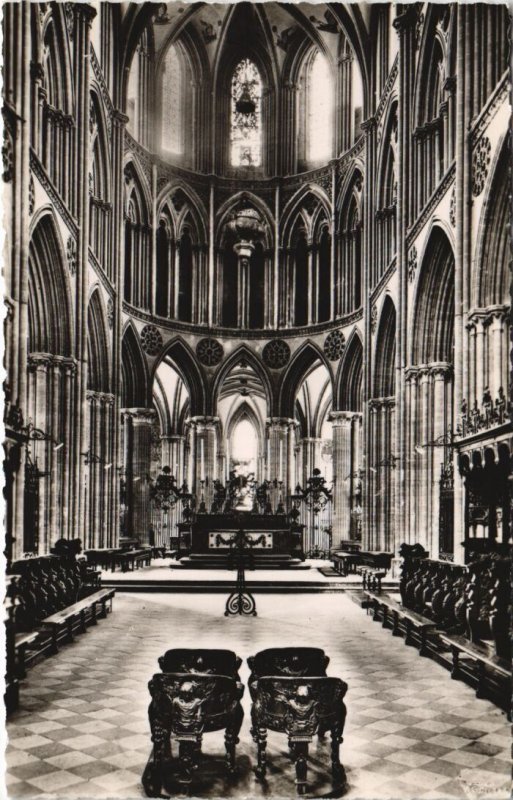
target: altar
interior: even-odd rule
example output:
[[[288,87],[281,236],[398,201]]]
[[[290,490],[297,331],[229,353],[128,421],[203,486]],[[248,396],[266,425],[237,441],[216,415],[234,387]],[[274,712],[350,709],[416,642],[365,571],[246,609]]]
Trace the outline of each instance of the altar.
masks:
[[[234,535],[241,528],[245,531],[248,542],[248,559],[254,567],[272,569],[302,566],[304,560],[303,543],[303,526],[290,521],[286,514],[261,514],[242,511],[236,514],[216,513],[197,514],[190,523],[179,523],[179,551],[178,555],[181,565],[190,568],[226,568]]]

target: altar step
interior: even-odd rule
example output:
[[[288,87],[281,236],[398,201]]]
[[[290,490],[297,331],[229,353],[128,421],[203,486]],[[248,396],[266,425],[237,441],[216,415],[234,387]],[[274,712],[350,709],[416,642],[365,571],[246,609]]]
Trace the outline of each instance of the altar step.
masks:
[[[276,554],[255,552],[253,555],[253,564],[255,569],[290,570],[307,570],[311,567],[299,559],[293,557],[288,554],[274,553]],[[180,568],[189,569],[221,569],[225,570],[227,567],[227,557],[226,553],[212,552],[214,553],[193,553],[180,559]],[[249,556],[245,561],[246,568],[249,568]]]

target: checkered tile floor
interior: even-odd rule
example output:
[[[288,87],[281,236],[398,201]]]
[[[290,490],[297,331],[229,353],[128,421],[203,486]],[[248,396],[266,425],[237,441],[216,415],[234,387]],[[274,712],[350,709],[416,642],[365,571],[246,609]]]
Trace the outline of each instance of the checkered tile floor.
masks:
[[[475,699],[473,690],[450,677],[447,671],[381,629],[345,595],[257,595],[258,618],[224,618],[224,596],[139,594],[117,594],[112,615],[59,653],[34,667],[22,685],[20,709],[8,720],[7,777],[8,797],[89,798],[144,798],[141,776],[151,751],[147,713],[148,698],[147,681],[157,669],[157,657],[171,646],[229,647],[245,658],[263,647],[294,645],[322,646],[331,657],[329,674],[341,676],[350,685],[347,696],[348,718],[341,754],[348,778],[347,798],[405,798],[431,800],[439,798],[505,798],[510,796],[510,731],[505,715],[488,701]],[[269,781],[265,791],[254,779],[255,750],[249,734],[249,696],[245,694],[246,715],[238,749],[238,779],[229,781],[224,772],[222,736],[210,733],[204,738],[205,764],[199,768],[195,794],[210,797],[294,797],[292,765],[286,756],[286,739],[277,735],[268,737]],[[325,779],[329,763],[329,744],[313,743],[309,776],[314,794],[329,789]],[[240,673],[244,683],[249,675],[246,664]]]

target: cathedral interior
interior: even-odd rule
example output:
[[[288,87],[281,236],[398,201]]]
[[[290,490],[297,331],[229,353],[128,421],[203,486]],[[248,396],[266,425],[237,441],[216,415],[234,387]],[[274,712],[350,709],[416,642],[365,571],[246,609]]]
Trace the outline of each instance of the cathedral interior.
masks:
[[[6,785],[9,797],[241,797],[472,798],[509,797],[511,476],[510,333],[511,124],[508,7],[494,4],[34,2],[3,3],[4,443]]]

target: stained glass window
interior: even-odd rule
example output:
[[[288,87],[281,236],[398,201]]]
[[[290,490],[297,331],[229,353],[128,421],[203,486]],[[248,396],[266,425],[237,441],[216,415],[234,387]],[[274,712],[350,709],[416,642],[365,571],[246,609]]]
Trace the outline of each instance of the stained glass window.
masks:
[[[312,162],[328,161],[332,156],[333,142],[332,138],[333,124],[333,92],[332,77],[329,65],[326,58],[318,51],[310,65],[308,88],[308,159]]]
[[[166,54],[162,76],[162,148],[176,155],[181,155],[183,151],[182,118],[183,110],[182,97],[183,99],[182,71],[179,56],[174,46],[170,46]]]
[[[254,63],[248,59],[243,59],[237,66],[233,74],[231,86],[231,165],[236,167],[253,166],[257,167],[261,165],[262,151],[261,107],[262,91],[262,84],[259,72]]]

